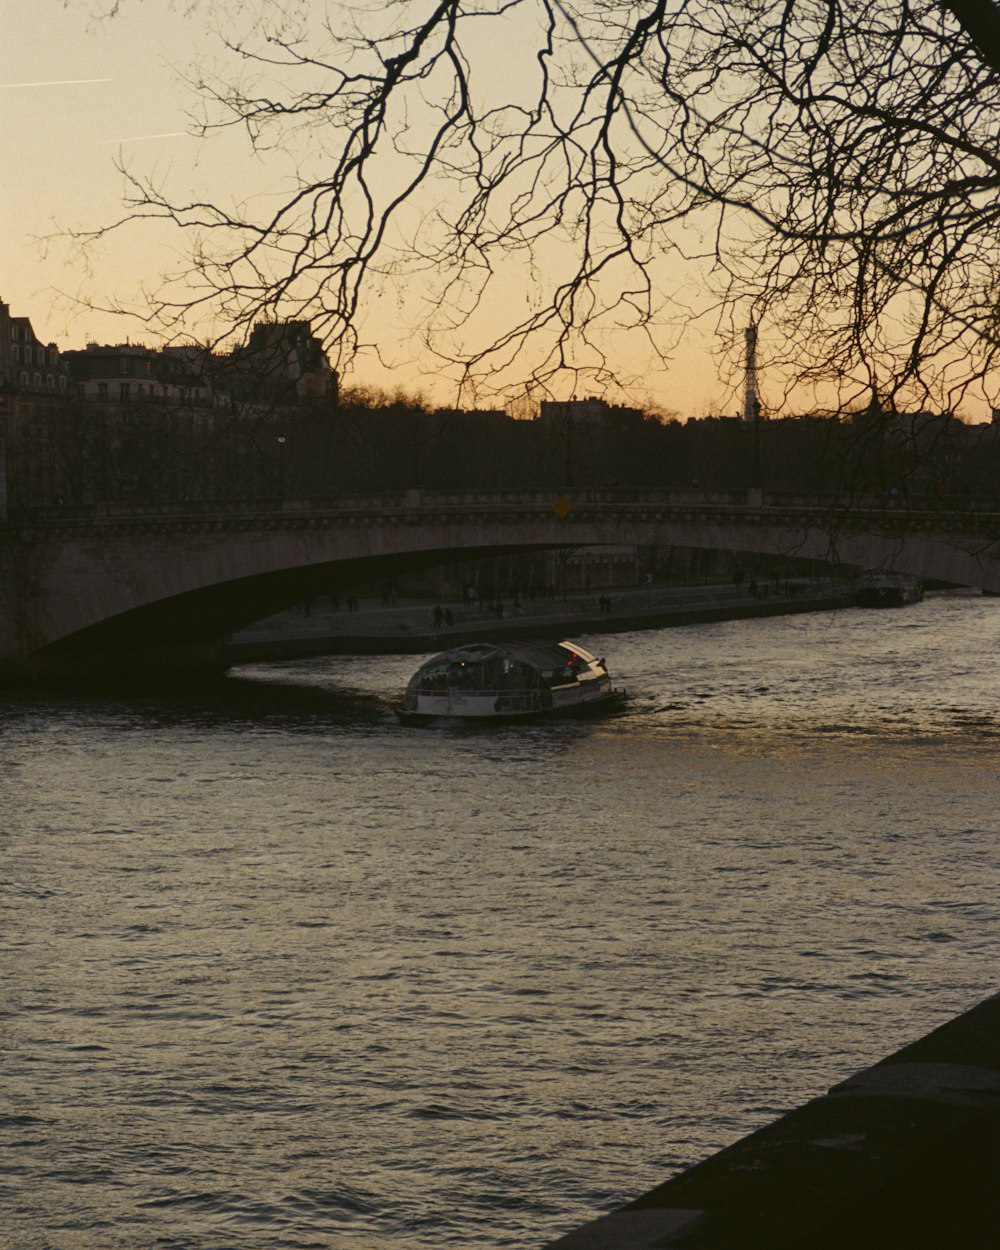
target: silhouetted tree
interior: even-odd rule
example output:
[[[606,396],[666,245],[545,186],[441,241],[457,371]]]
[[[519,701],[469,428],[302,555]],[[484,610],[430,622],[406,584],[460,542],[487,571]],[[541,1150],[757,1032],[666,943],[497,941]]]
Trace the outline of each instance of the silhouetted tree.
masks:
[[[224,323],[247,326],[263,312],[309,317],[329,345],[353,351],[366,302],[386,279],[418,281],[431,309],[424,322],[430,343],[477,379],[529,362],[543,385],[565,369],[608,377],[608,336],[631,330],[668,352],[669,331],[689,310],[664,308],[664,257],[695,256],[733,325],[759,321],[789,383],[833,383],[843,401],[874,393],[890,408],[931,398],[949,410],[976,381],[993,391],[1000,303],[1000,12],[991,0],[546,0],[398,0],[387,12],[378,7],[359,33],[331,12],[318,26],[305,4],[268,4],[248,35],[229,41],[248,72],[236,85],[201,79],[209,110],[205,127],[240,126],[259,150],[309,137],[298,179],[273,210],[176,200],[133,172],[133,215],[167,217],[196,238],[186,291],[158,308],[167,319],[209,304]],[[510,299],[506,261],[535,277],[528,305]]]

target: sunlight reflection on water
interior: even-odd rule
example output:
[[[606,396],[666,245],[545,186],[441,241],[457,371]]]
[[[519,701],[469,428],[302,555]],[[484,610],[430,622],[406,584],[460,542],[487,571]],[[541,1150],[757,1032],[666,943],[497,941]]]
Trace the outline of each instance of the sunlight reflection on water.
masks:
[[[246,669],[213,687],[125,698],[15,697],[3,709],[2,834],[6,993],[2,1030],[7,1093],[0,1129],[6,1163],[0,1194],[18,1248],[65,1247],[389,1247],[534,1245],[630,1197],[910,1040],[992,991],[998,936],[997,600],[932,598],[899,613],[848,612],[603,637],[599,646],[634,696],[629,713],[604,722],[489,731],[401,729],[390,710],[417,657],[342,658]]]

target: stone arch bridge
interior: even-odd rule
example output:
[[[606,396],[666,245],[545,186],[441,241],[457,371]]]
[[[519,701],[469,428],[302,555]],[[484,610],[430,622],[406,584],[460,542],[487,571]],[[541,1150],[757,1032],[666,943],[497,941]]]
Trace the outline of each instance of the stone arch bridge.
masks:
[[[229,633],[316,594],[442,563],[491,555],[620,544],[660,544],[796,556],[901,572],[1000,592],[1000,512],[991,504],[909,501],[904,507],[876,501],[775,497],[760,494],[636,493],[434,494],[412,491],[390,497],[221,504],[123,505],[32,511],[0,521],[0,675],[9,679],[84,670],[171,669],[212,665]]]

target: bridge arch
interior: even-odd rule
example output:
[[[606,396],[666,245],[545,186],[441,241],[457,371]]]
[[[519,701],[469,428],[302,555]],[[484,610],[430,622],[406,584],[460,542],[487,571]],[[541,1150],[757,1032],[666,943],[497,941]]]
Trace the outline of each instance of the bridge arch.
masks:
[[[519,553],[539,548],[516,546],[456,552],[452,549],[435,549],[339,558],[218,580],[134,606],[58,637],[32,653],[33,666],[50,672],[136,669],[149,671],[221,667],[220,649],[230,635],[261,619],[328,593],[344,597],[351,588],[466,559]]]

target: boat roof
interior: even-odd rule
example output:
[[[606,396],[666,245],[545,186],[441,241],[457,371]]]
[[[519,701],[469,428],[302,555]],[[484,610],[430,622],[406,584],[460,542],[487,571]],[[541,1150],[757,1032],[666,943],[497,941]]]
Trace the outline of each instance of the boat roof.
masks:
[[[481,662],[497,656],[509,657],[541,670],[551,669],[563,666],[567,661],[567,652],[579,655],[583,660],[592,662],[597,658],[589,652],[572,641],[552,642],[533,640],[513,640],[502,643],[472,643],[456,647],[440,653],[426,663],[432,663],[443,660],[459,662]]]

